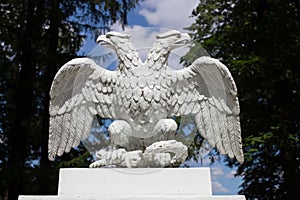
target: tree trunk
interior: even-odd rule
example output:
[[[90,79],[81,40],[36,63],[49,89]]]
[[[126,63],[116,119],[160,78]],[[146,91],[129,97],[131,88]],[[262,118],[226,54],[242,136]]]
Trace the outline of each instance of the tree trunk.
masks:
[[[60,17],[59,0],[52,0],[50,3],[50,11],[49,15],[50,23],[50,27],[47,40],[48,40],[47,48],[48,56],[47,54],[46,66],[44,74],[45,80],[44,78],[45,84],[45,96],[43,100],[43,104],[42,125],[41,148],[41,156],[40,165],[42,173],[39,180],[40,184],[47,184],[49,181],[49,179],[56,180],[56,176],[58,174],[51,172],[54,170],[51,166],[51,164],[48,158],[48,146],[49,124],[49,117],[50,119],[49,110],[49,104],[50,98],[49,93],[52,82],[55,75],[57,71],[58,66],[58,57],[57,52]],[[49,194],[57,191],[56,188],[51,188],[43,187],[40,192],[43,194]],[[55,177],[48,177],[50,176],[55,176]]]
[[[8,185],[8,200],[14,200],[18,199],[18,196],[22,190],[24,183],[24,174],[27,151],[28,141],[28,137],[30,129],[30,120],[32,116],[33,110],[33,87],[34,67],[33,58],[32,37],[34,13],[35,5],[34,1],[27,1],[29,2],[24,2],[24,6],[27,12],[25,17],[26,21],[26,25],[24,33],[20,33],[20,38],[17,38],[21,48],[20,53],[20,67],[17,84],[14,90],[15,112],[15,118],[13,124],[12,131],[8,135],[8,165],[11,175]]]
[[[59,2],[56,0],[52,0],[50,3],[51,8],[50,13],[50,27],[48,35],[48,52],[46,64],[45,75],[44,73],[45,79],[45,84],[46,88],[44,101],[43,103],[44,107],[43,120],[43,128],[42,145],[41,166],[48,166],[49,161],[48,160],[48,145],[49,123],[49,102],[50,98],[49,94],[51,85],[54,77],[57,71],[57,58],[58,36],[59,32],[58,30],[60,19],[59,14],[60,16],[59,7]]]

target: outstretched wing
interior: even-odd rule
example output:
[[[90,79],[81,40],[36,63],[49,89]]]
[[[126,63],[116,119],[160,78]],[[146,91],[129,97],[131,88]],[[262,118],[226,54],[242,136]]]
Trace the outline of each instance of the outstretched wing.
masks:
[[[233,79],[227,67],[217,60],[209,57],[200,57],[190,66],[181,70],[177,70],[172,73],[173,90],[174,94],[171,100],[171,116],[180,116],[190,114],[194,114],[197,127],[201,135],[208,140],[211,145],[219,150],[221,154],[227,154],[231,158],[235,157],[242,164],[244,160],[242,149],[239,115],[240,111],[237,94],[237,89]]]
[[[93,61],[87,58],[77,58],[79,59],[74,59],[64,65],[58,72],[54,78],[50,92],[50,105],[49,109],[50,115],[48,154],[50,160],[54,160],[56,155],[61,155],[65,152],[69,152],[72,147],[77,147],[82,139],[87,138],[89,134],[94,115],[98,114],[104,118],[114,118],[114,111],[112,106],[113,94],[114,90],[113,85],[116,81],[115,72],[104,69],[95,64]]]

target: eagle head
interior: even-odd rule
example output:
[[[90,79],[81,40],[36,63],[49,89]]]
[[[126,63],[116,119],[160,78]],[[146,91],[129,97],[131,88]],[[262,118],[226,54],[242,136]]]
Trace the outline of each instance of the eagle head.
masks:
[[[118,46],[121,44],[119,43],[123,43],[129,40],[130,36],[130,35],[113,31],[109,31],[111,32],[107,32],[105,35],[101,35],[97,38],[96,42],[101,45],[112,49],[116,51]]]
[[[155,42],[161,47],[169,52],[172,50],[185,45],[191,40],[190,36],[186,33],[179,33],[181,32],[174,30],[172,30],[165,33],[159,34],[156,37],[157,41]]]

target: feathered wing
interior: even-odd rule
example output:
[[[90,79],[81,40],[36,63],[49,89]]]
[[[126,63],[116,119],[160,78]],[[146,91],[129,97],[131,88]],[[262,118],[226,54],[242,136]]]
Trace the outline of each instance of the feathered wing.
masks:
[[[50,160],[54,160],[56,155],[61,155],[65,152],[69,152],[72,147],[77,147],[82,139],[87,138],[90,132],[93,116],[97,114],[104,118],[114,118],[114,111],[111,105],[114,97],[114,90],[113,85],[116,81],[115,72],[104,69],[95,64],[93,61],[87,58],[77,58],[79,59],[74,59],[64,65],[58,72],[54,78],[50,92],[50,108],[49,106],[50,117],[48,155]]]
[[[209,57],[200,57],[190,66],[181,70],[175,70],[170,77],[173,83],[173,90],[174,94],[171,100],[171,111],[170,116],[179,116],[191,114],[194,114],[197,127],[201,135],[208,140],[211,145],[219,150],[221,154],[227,154],[231,158],[235,157],[242,164],[244,160],[242,149],[240,124],[239,115],[239,106],[237,94],[237,89],[234,81],[227,67],[217,60]]]

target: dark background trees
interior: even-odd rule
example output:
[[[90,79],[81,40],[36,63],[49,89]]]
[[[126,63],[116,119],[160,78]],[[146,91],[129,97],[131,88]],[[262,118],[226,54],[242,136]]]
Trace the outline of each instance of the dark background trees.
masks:
[[[299,139],[300,129],[299,108],[300,96],[299,92],[300,80],[300,11],[298,0],[275,1],[271,0],[240,0],[222,1],[202,0],[193,13],[197,20],[190,28],[197,33],[194,36],[212,56],[222,60],[230,69],[238,86],[241,108],[241,117],[242,133],[245,157],[245,163],[239,166],[237,174],[243,176],[243,182],[241,186],[240,194],[244,194],[249,199],[291,199],[300,195],[300,144]],[[229,165],[238,164],[228,160]]]
[[[138,0],[97,0],[85,1],[81,0],[73,1],[49,0],[30,0],[14,1],[6,0],[0,2],[0,18],[1,24],[0,33],[1,37],[0,46],[0,155],[0,199],[17,199],[19,194],[56,194],[57,162],[50,163],[47,156],[48,124],[49,116],[48,112],[49,92],[53,78],[60,66],[70,59],[75,57],[86,35],[108,30],[109,24],[120,20],[123,26],[127,23],[126,16],[128,11],[136,6]],[[87,166],[84,161],[90,157],[80,149],[76,151],[72,150],[71,154],[81,155],[80,160],[74,160],[70,163],[60,162],[72,166],[75,161],[77,166]],[[70,156],[66,155],[61,160],[69,160]]]
[[[193,13],[197,20],[190,28],[196,32],[194,39],[198,40],[212,56],[221,59],[230,69],[238,86],[241,108],[241,120],[245,157],[245,163],[239,166],[238,175],[243,175],[243,181],[240,192],[250,199],[291,199],[299,195],[300,179],[299,109],[300,17],[299,0],[276,1],[272,0],[232,0],[226,1],[216,0],[201,0],[198,6]],[[90,158],[83,148],[79,148],[51,163],[47,160],[48,116],[49,89],[56,71],[67,61],[75,57],[85,36],[107,30],[109,24],[119,19],[125,25],[127,12],[135,6],[138,0],[79,0],[75,1],[45,0],[5,0],[0,3],[0,157],[0,199],[17,199],[17,194],[56,194],[58,167],[79,166],[87,166]],[[228,160],[227,165],[237,165],[237,163]]]

